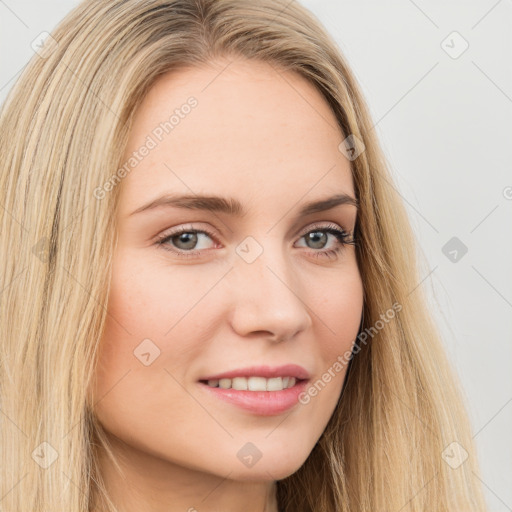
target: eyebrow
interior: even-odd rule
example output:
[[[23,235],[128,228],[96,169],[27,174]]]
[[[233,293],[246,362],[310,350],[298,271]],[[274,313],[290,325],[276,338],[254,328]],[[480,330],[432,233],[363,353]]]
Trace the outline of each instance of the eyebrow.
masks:
[[[130,216],[163,207],[173,207],[187,209],[224,213],[232,216],[241,217],[245,216],[247,212],[241,203],[236,199],[216,196],[198,195],[184,195],[178,196],[166,194],[140,207],[128,215]],[[340,205],[351,205],[358,208],[358,201],[350,195],[341,193],[330,197],[307,203],[301,207],[298,213],[299,216],[304,216],[328,210]]]

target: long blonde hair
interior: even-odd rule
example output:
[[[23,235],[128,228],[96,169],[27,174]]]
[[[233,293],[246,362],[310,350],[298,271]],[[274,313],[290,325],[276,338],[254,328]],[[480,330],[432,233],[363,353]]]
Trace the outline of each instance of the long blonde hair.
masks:
[[[278,70],[296,71],[317,87],[334,112],[344,137],[353,135],[362,153],[351,162],[359,209],[357,257],[364,284],[364,313],[360,333],[371,333],[351,359],[343,391],[332,418],[305,463],[296,473],[276,483],[279,509],[288,512],[340,512],[483,511],[486,507],[475,475],[477,463],[464,403],[422,291],[416,241],[379,144],[360,88],[337,46],[315,17],[298,3],[282,0],[108,0],[83,2],[61,22],[27,66],[0,111],[0,226],[1,230],[0,307],[0,510],[22,512],[89,511],[95,499],[113,512],[97,466],[97,449],[106,442],[94,415],[88,392],[106,316],[113,250],[116,238],[115,213],[120,187],[113,187],[99,199],[96,189],[118,171],[135,110],[157,77],[170,70],[202,65],[218,57],[240,57],[268,62]],[[398,303],[400,311],[380,329],[382,314]],[[449,464],[455,450],[460,464]]]

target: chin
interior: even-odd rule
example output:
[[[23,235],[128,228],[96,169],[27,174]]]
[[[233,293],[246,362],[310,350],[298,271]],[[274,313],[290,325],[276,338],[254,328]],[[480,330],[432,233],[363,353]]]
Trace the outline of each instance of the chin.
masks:
[[[299,470],[307,459],[309,453],[304,455],[302,458],[286,459],[289,454],[275,452],[265,457],[264,455],[251,467],[244,468],[243,465],[237,466],[230,475],[230,479],[241,481],[272,481],[285,479]]]

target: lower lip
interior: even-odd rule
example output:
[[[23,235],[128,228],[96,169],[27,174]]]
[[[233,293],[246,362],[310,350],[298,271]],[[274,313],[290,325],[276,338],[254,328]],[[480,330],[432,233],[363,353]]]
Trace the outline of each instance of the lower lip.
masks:
[[[299,394],[305,390],[308,380],[297,381],[293,387],[277,391],[254,391],[227,389],[216,387],[211,387],[204,383],[200,382],[201,387],[218,398],[225,401],[256,414],[263,416],[270,416],[280,414],[288,410],[298,403]]]

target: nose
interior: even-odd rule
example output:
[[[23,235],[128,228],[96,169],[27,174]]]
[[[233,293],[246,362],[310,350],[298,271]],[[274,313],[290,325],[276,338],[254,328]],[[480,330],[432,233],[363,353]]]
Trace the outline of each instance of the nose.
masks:
[[[237,259],[235,266],[229,276],[230,281],[229,285],[232,292],[231,303],[232,307],[231,322],[232,327],[241,337],[265,337],[277,342],[288,340],[310,327],[312,322],[305,295],[300,285],[300,279],[283,256],[276,250],[271,253],[266,249],[254,262],[248,263],[242,259]]]

